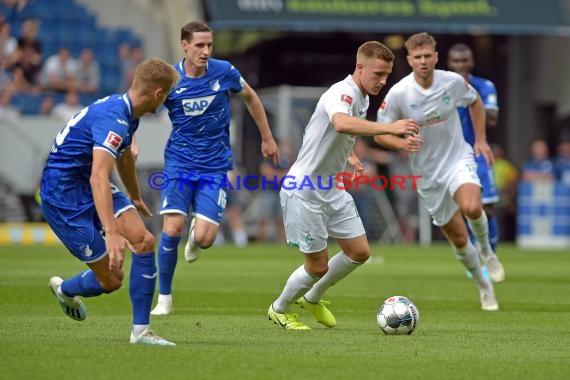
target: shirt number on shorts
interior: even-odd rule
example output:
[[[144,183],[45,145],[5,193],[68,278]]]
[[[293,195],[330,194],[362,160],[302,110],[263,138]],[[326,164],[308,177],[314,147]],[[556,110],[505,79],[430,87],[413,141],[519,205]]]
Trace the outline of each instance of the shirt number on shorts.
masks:
[[[225,209],[227,201],[227,195],[225,190],[224,189],[220,189],[219,191],[217,203],[220,208]]]

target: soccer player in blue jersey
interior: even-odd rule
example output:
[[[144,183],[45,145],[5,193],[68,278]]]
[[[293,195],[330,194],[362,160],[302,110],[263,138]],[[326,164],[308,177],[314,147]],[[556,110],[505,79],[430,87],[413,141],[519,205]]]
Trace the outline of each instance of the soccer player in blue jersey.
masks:
[[[169,63],[157,58],[151,58],[140,63],[136,68],[132,84],[127,93],[108,96],[84,108],[70,119],[68,123],[56,137],[43,172],[40,191],[41,203],[45,218],[58,237],[72,254],[90,268],[64,281],[60,276],[51,276],[49,285],[63,312],[73,319],[80,321],[86,319],[87,311],[80,297],[92,297],[118,290],[123,280],[124,251],[126,246],[133,252],[129,291],[132,304],[133,322],[129,343],[169,346],[176,345],[156,335],[150,328],[150,311],[154,294],[157,274],[154,251],[155,237],[146,229],[138,212],[145,216],[151,215],[141,196],[135,170],[134,159],[130,147],[133,136],[139,125],[139,118],[145,113],[154,112],[164,101],[178,79],[178,74]],[[109,181],[115,166],[125,187],[128,197]]]
[[[478,92],[484,104],[485,112],[486,128],[492,128],[497,126],[499,114],[499,110],[495,85],[490,81],[486,79],[472,75],[471,72],[474,67],[474,60],[472,50],[466,45],[461,42],[452,46],[448,52],[448,57],[447,64],[450,70],[454,71],[463,76],[468,83]],[[492,165],[488,164],[484,156],[480,155],[475,157],[477,165],[477,173],[481,183],[482,189],[482,201],[484,209],[488,219],[489,233],[489,241],[492,249],[496,254],[499,238],[499,229],[497,219],[495,216],[494,204],[499,201],[498,191],[496,185],[494,171]],[[458,107],[459,114],[463,131],[465,141],[473,147],[475,142],[475,135],[472,120],[468,107]],[[502,276],[490,275],[495,282],[502,282],[504,279],[504,271]],[[469,229],[470,239],[473,243],[476,241],[471,231]]]
[[[263,106],[257,94],[245,81],[238,70],[229,62],[211,58],[213,45],[213,31],[204,22],[194,21],[181,28],[181,46],[185,56],[175,67],[182,77],[165,102],[173,127],[165,149],[165,172],[170,181],[162,192],[162,201],[159,212],[163,217],[163,228],[158,256],[159,268],[159,292],[158,303],[151,313],[155,315],[166,315],[172,313],[172,282],[178,255],[178,247],[188,212],[192,212],[189,236],[184,252],[186,260],[190,262],[197,260],[201,249],[209,248],[215,240],[226,203],[226,173],[234,167],[229,137],[230,115],[230,93],[236,93],[243,100],[261,135],[261,151],[264,158],[272,160],[275,165],[279,160],[279,151],[271,132]]]

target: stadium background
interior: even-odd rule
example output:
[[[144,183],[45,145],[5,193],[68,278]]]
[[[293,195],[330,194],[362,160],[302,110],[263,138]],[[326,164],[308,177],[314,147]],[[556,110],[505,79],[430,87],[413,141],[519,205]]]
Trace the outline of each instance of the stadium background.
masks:
[[[175,63],[180,57],[179,28],[190,20],[205,19],[216,30],[214,56],[230,60],[262,97],[274,132],[281,142],[289,139],[296,153],[304,125],[321,90],[353,71],[355,46],[371,38],[384,42],[396,51],[397,61],[387,88],[409,72],[402,43],[409,34],[425,30],[435,35],[440,53],[439,69],[444,67],[448,47],[457,42],[465,42],[473,48],[476,59],[476,74],[491,79],[497,86],[501,111],[499,127],[488,132],[489,139],[504,146],[511,161],[520,166],[528,157],[530,143],[537,138],[544,138],[553,149],[560,140],[570,138],[570,48],[570,0],[531,1],[486,0],[328,1],[272,0],[199,1],[183,0],[30,0],[2,2],[1,12],[16,36],[24,19],[33,18],[40,20],[39,37],[43,60],[65,45],[75,56],[85,47],[92,47],[103,74],[98,93],[81,97],[81,103],[86,104],[95,97],[115,92],[120,79],[118,48],[123,41],[144,48],[144,56],[159,56]],[[64,123],[36,113],[45,94],[16,94],[10,104],[21,113],[17,118],[0,117],[0,223],[0,242],[51,243],[53,238],[43,224],[19,224],[23,222],[41,222],[41,214],[33,199],[42,165],[54,136]],[[506,220],[503,229],[506,239],[519,238],[519,244],[570,247],[570,197],[568,187],[553,186],[524,187],[517,231],[515,218]],[[139,165],[145,196],[156,205],[158,194],[145,186],[145,176],[162,167],[162,149],[169,132],[168,120],[161,115],[144,119],[150,126],[141,128],[139,135],[142,152]],[[257,174],[259,143],[255,127],[237,102],[233,116],[233,136],[237,162],[248,173]],[[379,232],[376,238],[385,241],[401,241],[401,232],[394,225],[393,209],[388,207],[394,194],[375,194],[374,205]],[[255,194],[245,194],[242,198],[248,209],[245,214],[251,237],[255,232]],[[424,245],[439,237],[426,223],[420,223],[418,238]],[[369,116],[373,117],[384,92],[372,99]],[[160,231],[160,219],[156,217],[149,222],[154,233]],[[63,94],[54,94],[60,101]]]

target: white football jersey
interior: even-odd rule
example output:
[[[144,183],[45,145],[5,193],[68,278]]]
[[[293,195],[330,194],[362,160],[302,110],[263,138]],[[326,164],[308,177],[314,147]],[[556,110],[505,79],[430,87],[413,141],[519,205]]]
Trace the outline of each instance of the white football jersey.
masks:
[[[363,95],[351,76],[349,74],[344,80],[336,83],[321,95],[314,112],[304,132],[303,141],[297,159],[290,169],[283,183],[282,191],[288,193],[295,192],[304,199],[326,202],[339,198],[344,190],[337,189],[337,174],[345,170],[348,155],[353,148],[355,140],[354,136],[336,132],[332,123],[332,116],[336,113],[343,113],[365,119],[369,103],[368,95]]]
[[[460,160],[473,155],[473,149],[464,141],[461,123],[458,115],[457,106],[469,106],[476,100],[477,94],[474,88],[465,81],[463,77],[454,72],[439,70],[435,70],[433,83],[430,88],[425,89],[418,85],[414,78],[412,73],[402,79],[390,89],[385,99],[378,110],[378,122],[391,123],[399,119],[410,118],[415,120],[420,128],[420,132],[424,141],[418,153],[410,153],[410,167],[413,174],[423,176],[418,182],[418,188],[421,193],[431,187],[446,183],[451,175],[456,163]]]

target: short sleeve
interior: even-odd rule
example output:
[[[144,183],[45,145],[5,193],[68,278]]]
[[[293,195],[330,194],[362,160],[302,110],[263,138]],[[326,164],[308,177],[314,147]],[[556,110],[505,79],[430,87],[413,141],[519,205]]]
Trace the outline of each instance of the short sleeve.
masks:
[[[245,79],[241,76],[241,74],[237,68],[230,64],[230,67],[227,75],[228,81],[228,87],[230,91],[234,93],[238,93],[242,91],[245,87],[246,83]]]
[[[128,133],[129,125],[128,121],[111,114],[99,118],[92,127],[92,131],[94,142],[94,149],[101,149],[106,151],[116,158],[119,156],[121,151],[125,146],[130,145],[131,138]]]
[[[485,109],[499,110],[499,109],[496,89],[494,83],[488,80],[485,80],[484,85],[479,91],[479,93],[483,101]]]
[[[398,105],[398,101],[397,92],[393,90],[394,86],[388,93],[380,105],[377,114],[377,121],[383,123],[391,123],[399,119],[400,119],[399,114],[400,114]]]
[[[346,114],[350,116],[355,116],[354,108],[355,106],[355,95],[353,90],[349,88],[341,86],[337,86],[330,89],[327,95],[324,99],[324,109],[327,115],[329,120],[332,121],[332,116],[336,113],[342,113]]]
[[[455,73],[450,73],[453,79],[453,87],[454,91],[457,95],[457,105],[466,107],[476,101],[478,94],[476,90],[460,75]]]

